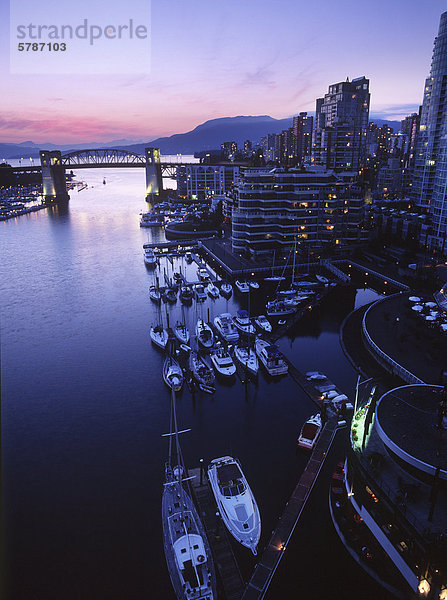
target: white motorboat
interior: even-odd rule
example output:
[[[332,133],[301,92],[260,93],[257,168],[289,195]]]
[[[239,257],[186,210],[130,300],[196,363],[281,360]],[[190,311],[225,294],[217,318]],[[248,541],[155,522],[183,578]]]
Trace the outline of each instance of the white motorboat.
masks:
[[[318,413],[309,418],[304,424],[302,428],[297,441],[299,446],[311,450],[315,445],[321,432],[322,428],[322,424],[321,415]]]
[[[197,274],[200,280],[205,282],[209,282],[210,281],[210,277],[209,273],[206,268],[203,268],[201,267],[197,269]]]
[[[261,529],[261,523],[259,510],[253,494],[241,469],[240,462],[228,455],[211,461],[208,470],[208,478],[220,513],[226,527],[236,540],[251,550],[256,556]]]
[[[151,285],[149,289],[149,296],[152,301],[159,304],[161,301],[161,293],[159,289],[154,285]]]
[[[206,363],[198,353],[194,351],[191,351],[189,359],[189,365],[194,377],[198,383],[211,388],[215,380],[215,377],[213,371]]]
[[[258,359],[255,352],[253,348],[236,345],[234,349],[234,354],[236,358],[240,363],[245,370],[245,367],[248,371],[254,375],[257,375],[259,368],[259,364]]]
[[[182,322],[178,320],[174,328],[174,332],[175,336],[181,344],[188,344],[190,337],[189,331],[185,324],[185,323]]]
[[[251,280],[248,282],[250,287],[255,290],[259,289],[259,287],[260,287],[258,282],[254,280]]]
[[[194,293],[191,287],[184,285],[180,287],[179,297],[182,302],[187,304],[187,303],[191,302]]]
[[[157,326],[152,326],[150,330],[150,334],[151,340],[155,345],[164,350],[166,347],[168,340],[168,333],[166,329],[164,329],[162,325],[155,325]]]
[[[248,312],[245,310],[239,310],[233,320],[237,328],[243,333],[249,335],[255,335],[256,330],[253,324],[251,323]]]
[[[203,319],[198,319],[195,330],[196,336],[199,342],[203,347],[208,349],[212,347],[214,343],[214,336],[213,332],[211,328]]]
[[[146,266],[151,267],[155,267],[157,263],[157,259],[154,253],[152,248],[145,248],[144,251],[144,261]]]
[[[207,288],[206,289],[208,294],[213,298],[217,298],[219,295],[219,290],[211,281],[207,286]]]
[[[232,359],[228,351],[223,347],[221,347],[216,350],[210,354],[210,358],[213,365],[217,372],[221,375],[228,377],[230,377],[234,375],[236,371],[236,368]]]
[[[266,369],[269,374],[274,376],[286,374],[288,371],[288,366],[277,346],[258,338],[255,342],[256,353],[259,359]]]
[[[220,292],[222,296],[228,298],[232,295],[233,289],[231,284],[226,282],[222,283],[220,288]]]
[[[259,328],[268,333],[272,331],[272,326],[271,324],[265,316],[266,315],[260,315],[254,318],[255,323]]]
[[[236,342],[239,338],[239,334],[230,313],[223,313],[214,318],[214,324],[217,330],[224,340],[230,342]]]
[[[318,371],[308,371],[310,372],[306,372],[306,376],[307,380],[311,381],[314,380],[325,380],[327,379],[326,375]]]
[[[275,300],[267,303],[266,307],[266,311],[268,316],[281,316],[285,315],[292,314],[296,311],[296,307],[292,306],[293,305],[287,304],[281,300]]]
[[[207,298],[207,294],[205,293],[204,286],[201,284],[196,284],[194,287],[194,293],[196,300],[196,301],[201,302],[205,301]]]
[[[236,279],[235,284],[238,290],[242,293],[248,293],[250,289],[250,288],[249,284],[246,281],[242,282]]]
[[[171,356],[166,356],[163,366],[163,377],[164,381],[168,387],[175,391],[180,391],[183,384],[183,373],[181,368],[178,362]]]

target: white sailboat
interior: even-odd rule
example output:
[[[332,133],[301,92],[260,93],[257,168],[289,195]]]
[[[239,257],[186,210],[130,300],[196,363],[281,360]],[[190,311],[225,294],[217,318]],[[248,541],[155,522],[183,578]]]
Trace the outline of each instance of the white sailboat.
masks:
[[[211,282],[208,284],[206,289],[208,294],[213,298],[217,298],[219,295],[219,289]]]
[[[221,284],[220,291],[221,295],[226,298],[230,298],[231,294],[232,296],[233,289],[231,284],[226,282],[225,282]]]
[[[163,377],[164,381],[169,388],[175,391],[180,391],[182,387],[183,383],[183,373],[181,368],[178,362],[171,356],[166,356],[163,366]]]
[[[195,351],[190,351],[189,364],[192,373],[197,382],[202,385],[207,387],[211,387],[215,381],[215,377],[213,371],[206,363],[200,355]]]
[[[242,293],[248,293],[250,289],[250,288],[249,284],[245,281],[241,281],[237,280],[236,279],[235,284],[238,290]]]
[[[208,349],[212,347],[214,343],[214,335],[212,330],[210,326],[202,319],[198,319],[195,330],[196,336],[198,341],[203,347]]]
[[[252,347],[248,347],[236,345],[234,349],[234,354],[236,358],[240,363],[245,370],[245,367],[248,371],[254,375],[257,375],[259,368],[259,364],[258,359],[254,350]]]
[[[177,321],[175,326],[174,329],[174,334],[175,336],[181,344],[188,344],[190,338],[190,334],[189,331],[184,322],[180,321]]]
[[[208,478],[220,513],[226,527],[236,540],[251,550],[256,556],[261,530],[261,523],[259,510],[253,494],[243,473],[239,461],[229,456],[212,460],[208,468]]]

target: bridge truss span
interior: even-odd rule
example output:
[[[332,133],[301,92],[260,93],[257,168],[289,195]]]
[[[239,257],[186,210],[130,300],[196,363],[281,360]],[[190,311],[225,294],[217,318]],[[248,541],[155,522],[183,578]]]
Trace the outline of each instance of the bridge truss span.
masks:
[[[62,165],[67,168],[79,168],[98,167],[102,166],[107,167],[120,167],[125,166],[144,167],[146,163],[145,157],[133,152],[127,150],[113,149],[90,149],[79,151],[74,151],[62,156]]]

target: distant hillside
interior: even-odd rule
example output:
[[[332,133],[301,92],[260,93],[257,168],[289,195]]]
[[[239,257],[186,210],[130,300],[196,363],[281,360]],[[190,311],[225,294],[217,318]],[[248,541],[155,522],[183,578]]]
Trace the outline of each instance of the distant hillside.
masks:
[[[245,140],[259,141],[260,138],[270,133],[277,133],[292,126],[292,118],[278,120],[268,116],[238,116],[236,117],[226,117],[207,121],[191,131],[181,134],[177,134],[152,140],[149,145],[160,149],[163,154],[191,154],[197,151],[216,149],[220,148],[221,143],[228,141],[236,141],[240,148]],[[144,151],[145,144],[134,144],[126,148],[138,152]]]
[[[201,124],[191,131],[185,133],[154,139],[145,143],[129,144],[127,140],[116,140],[105,144],[93,143],[66,145],[59,145],[48,142],[44,144],[38,145],[30,141],[19,144],[10,144],[0,143],[0,159],[5,158],[35,158],[39,156],[39,149],[60,149],[64,154],[74,149],[87,148],[114,147],[128,150],[143,154],[144,148],[148,146],[160,148],[162,154],[192,154],[196,152],[206,150],[219,149],[221,144],[226,141],[236,141],[239,147],[243,147],[243,142],[247,139],[257,143],[264,135],[278,133],[292,126],[292,117],[284,119],[276,119],[265,115],[263,116],[247,116],[227,117],[210,120]],[[399,131],[401,122],[376,119],[371,116],[369,120],[380,126],[386,123],[395,131]]]

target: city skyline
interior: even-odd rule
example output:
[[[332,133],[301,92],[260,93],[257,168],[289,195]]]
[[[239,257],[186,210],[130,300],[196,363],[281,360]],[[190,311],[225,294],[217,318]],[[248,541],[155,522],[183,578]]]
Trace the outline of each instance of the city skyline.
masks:
[[[8,72],[8,32],[1,38],[1,60],[6,74],[2,113],[0,117],[0,140],[11,143],[24,141],[66,143],[112,140],[118,138],[145,140],[187,131],[209,119],[227,116],[268,114],[275,118],[291,117],[301,111],[315,112],[315,99],[321,97],[333,82],[365,76],[371,81],[371,113],[380,118],[397,120],[415,111],[422,101],[424,82],[428,73],[434,38],[444,6],[437,0],[422,8],[422,3],[397,1],[390,6],[382,0],[370,7],[355,8],[355,3],[349,0],[340,8],[322,1],[317,12],[312,6],[282,0],[274,9],[266,2],[250,3],[240,6],[231,0],[223,7],[212,7],[198,1],[193,11],[182,3],[173,0],[162,5],[152,2],[152,71],[145,75],[13,75]],[[8,26],[7,7],[1,7],[4,29]]]

